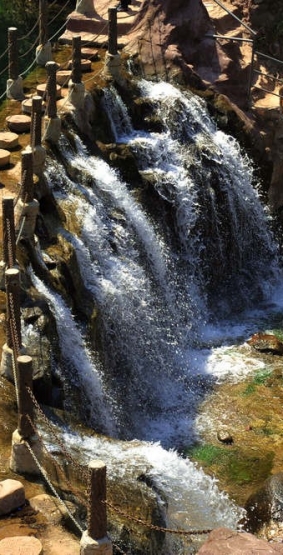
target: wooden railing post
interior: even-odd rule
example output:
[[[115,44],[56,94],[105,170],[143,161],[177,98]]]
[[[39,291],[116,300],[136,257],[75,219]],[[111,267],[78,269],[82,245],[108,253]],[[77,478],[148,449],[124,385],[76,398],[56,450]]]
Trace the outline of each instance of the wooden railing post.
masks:
[[[16,263],[16,241],[14,219],[14,199],[6,197],[2,201],[2,217],[3,239],[3,257],[5,268],[12,268]]]
[[[14,27],[10,27],[8,30],[8,58],[9,62],[8,69],[8,77],[6,91],[6,95],[8,99],[21,100],[24,98],[22,78],[19,74],[18,51],[18,29]]]
[[[8,30],[8,54],[9,66],[8,71],[9,79],[15,80],[19,77],[18,64],[18,29],[14,27],[10,27]]]
[[[112,55],[117,55],[117,9],[114,7],[108,8],[108,53]]]
[[[123,78],[121,74],[121,58],[118,52],[117,35],[117,9],[114,7],[108,9],[108,51],[106,52],[105,59],[104,71],[106,78],[110,77],[119,83],[123,83]]]
[[[72,40],[72,69],[71,78],[74,84],[75,83],[81,83],[82,70],[81,69],[81,37],[79,34],[78,36],[74,36]]]
[[[90,553],[94,553],[98,555],[112,555],[113,551],[111,542],[107,535],[107,522],[106,499],[106,466],[104,462],[99,460],[93,460],[88,464],[89,474],[88,488],[89,494],[89,503],[88,512],[87,531],[82,534],[80,555],[89,555]]]
[[[70,103],[77,109],[80,109],[84,107],[85,93],[85,88],[84,83],[82,83],[81,55],[81,36],[74,36],[72,42],[72,72],[71,77],[68,84],[69,92],[68,98]]]
[[[41,145],[41,140],[42,132],[41,128],[42,120],[42,97],[38,95],[32,98],[32,105],[31,122],[30,139],[31,147],[34,148]]]
[[[107,532],[106,496],[106,465],[101,460],[95,460],[90,462],[89,467],[89,499],[88,522],[88,534],[92,539],[97,540],[106,536]]]
[[[39,0],[39,45],[36,49],[36,60],[37,64],[44,67],[47,62],[52,60],[52,55],[51,44],[48,38],[48,5],[47,0]]]
[[[14,268],[6,269],[5,275],[6,283],[6,328],[7,339],[6,341],[9,348],[13,350],[16,355],[20,355],[21,343],[21,325],[20,302],[20,273],[18,269]]]
[[[34,192],[33,169],[33,153],[31,148],[22,151],[21,164],[21,194],[20,196],[23,203],[28,203],[32,201],[34,197]]]
[[[41,145],[42,139],[42,98],[40,95],[32,97],[31,129],[30,136],[30,142],[33,154],[33,171],[37,176],[41,176],[44,169],[44,165],[46,157],[46,153],[45,148]]]
[[[50,61],[46,63],[47,76],[48,74],[47,80],[46,91],[47,113],[47,118],[56,118],[57,114],[56,98],[57,94],[56,81],[56,73],[59,66],[54,62]]]
[[[18,377],[18,392],[19,396],[18,401],[19,401],[18,410],[18,431],[22,438],[26,439],[35,434],[32,424],[34,412],[31,398],[28,391],[28,387],[32,391],[33,378],[32,359],[29,355],[21,355],[17,357]]]

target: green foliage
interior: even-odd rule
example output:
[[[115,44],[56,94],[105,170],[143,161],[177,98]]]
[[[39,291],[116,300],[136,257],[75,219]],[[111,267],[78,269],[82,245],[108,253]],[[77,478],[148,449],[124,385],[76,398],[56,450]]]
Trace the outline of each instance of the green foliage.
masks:
[[[271,373],[271,369],[265,368],[256,372],[251,382],[247,386],[245,390],[244,390],[242,394],[243,396],[247,396],[252,394],[256,391],[256,387],[260,385],[263,385],[268,386],[268,381],[270,377]]]
[[[203,464],[209,465],[209,466],[222,459],[227,457],[227,449],[210,444],[204,444],[206,445],[195,446],[189,449],[187,453],[188,456],[196,460],[197,460]]]
[[[273,452],[269,452],[260,457],[254,455],[241,449],[241,447],[222,447],[211,444],[205,444],[190,448],[187,452],[187,456],[201,464],[205,470],[210,470],[217,476],[224,478],[227,483],[232,483],[239,486],[252,483],[260,483],[268,477],[272,469],[274,454]]]

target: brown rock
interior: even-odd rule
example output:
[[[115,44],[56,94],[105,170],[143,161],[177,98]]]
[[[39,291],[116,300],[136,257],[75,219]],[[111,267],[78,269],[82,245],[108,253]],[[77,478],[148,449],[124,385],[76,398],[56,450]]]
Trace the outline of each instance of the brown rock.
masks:
[[[37,538],[29,536],[18,536],[6,538],[0,541],[0,555],[39,555],[43,554],[43,550],[41,542]]]
[[[7,514],[23,505],[25,502],[25,493],[23,485],[19,481],[11,479],[6,479],[0,483],[0,516]]]
[[[277,337],[272,334],[268,334],[259,332],[253,335],[247,342],[250,345],[257,350],[263,352],[279,355],[283,355],[283,344]]]
[[[249,533],[241,533],[225,528],[219,528],[212,531],[209,536],[207,541],[203,545],[198,552],[198,555],[258,555],[262,554],[267,555],[274,555],[279,554],[283,555],[283,545],[271,544],[264,540],[258,538]]]

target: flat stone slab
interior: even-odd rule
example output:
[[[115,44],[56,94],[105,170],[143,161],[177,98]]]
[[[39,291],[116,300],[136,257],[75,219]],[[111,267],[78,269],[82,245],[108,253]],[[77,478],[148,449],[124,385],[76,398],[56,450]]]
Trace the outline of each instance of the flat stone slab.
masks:
[[[30,116],[21,114],[19,115],[13,115],[6,118],[6,123],[9,129],[17,134],[26,133],[30,131],[31,120]]]
[[[31,114],[32,112],[32,98],[28,98],[23,101],[21,105],[22,111],[25,114]],[[46,103],[44,102],[42,102],[42,112],[44,112],[46,108]]]
[[[60,70],[56,72],[56,78],[57,84],[61,87],[67,87],[72,73],[71,70]]]
[[[9,164],[10,162],[10,153],[9,151],[4,149],[0,149],[0,167],[3,167]]]
[[[21,482],[17,480],[9,479],[0,482],[0,516],[7,514],[25,504],[25,493],[24,488]]]
[[[81,71],[84,72],[91,71],[92,66],[91,61],[90,59],[86,59],[82,58],[81,61]],[[71,60],[68,64],[68,69],[72,69],[72,62]]]
[[[41,96],[44,96],[46,92],[47,84],[48,83],[42,83],[44,84],[39,84],[36,88],[37,94]],[[57,99],[61,97],[61,89],[60,85],[56,84],[56,97]]]
[[[0,555],[43,555],[43,548],[41,542],[37,538],[30,536],[16,536],[6,538],[0,541]]]
[[[0,148],[8,149],[12,149],[17,147],[18,145],[18,134],[8,131],[10,132],[0,132]]]
[[[82,57],[91,60],[98,60],[100,59],[99,52],[98,50],[93,48],[88,47],[84,47],[82,48],[81,49],[81,53]]]

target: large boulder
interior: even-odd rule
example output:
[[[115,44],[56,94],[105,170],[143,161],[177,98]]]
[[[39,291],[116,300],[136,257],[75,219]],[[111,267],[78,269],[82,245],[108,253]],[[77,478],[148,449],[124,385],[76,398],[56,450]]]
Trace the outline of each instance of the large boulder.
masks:
[[[242,533],[226,528],[219,528],[212,531],[209,536],[207,541],[206,541],[198,552],[198,555],[256,555],[260,553],[267,555],[274,555],[283,554],[283,546],[278,544],[271,544],[264,540],[258,538],[249,533]]]
[[[260,489],[249,497],[246,503],[246,517],[247,523],[246,528],[253,533],[258,532],[266,523],[267,525],[273,521],[283,522],[283,472],[279,473],[275,474],[266,480]]]
[[[16,480],[10,479],[6,479],[0,483],[0,516],[7,514],[20,507],[25,503],[25,492],[22,483]]]

